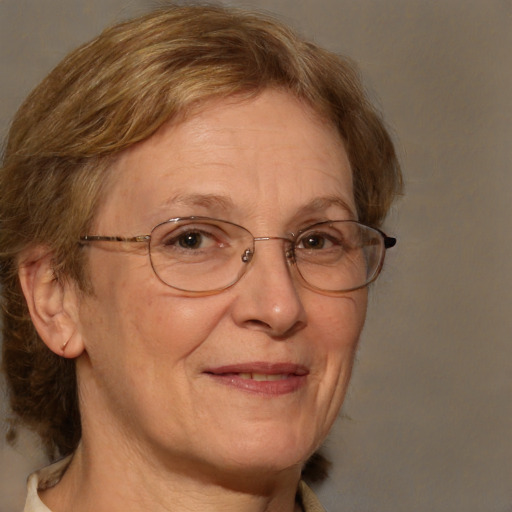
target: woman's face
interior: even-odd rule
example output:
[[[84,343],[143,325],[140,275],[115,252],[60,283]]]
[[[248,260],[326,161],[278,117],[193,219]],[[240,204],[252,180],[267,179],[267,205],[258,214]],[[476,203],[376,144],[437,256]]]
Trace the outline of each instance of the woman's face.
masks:
[[[352,367],[356,345],[364,322],[367,294],[365,289],[332,298],[304,288],[285,259],[282,241],[273,240],[256,243],[256,253],[244,277],[233,287],[215,295],[186,297],[159,281],[151,268],[146,244],[118,244],[96,243],[88,247],[93,294],[80,300],[79,328],[86,352],[77,361],[85,441],[136,452],[168,466],[197,471],[214,468],[230,471],[252,470],[277,471],[305,461],[324,439],[341,406]],[[284,92],[268,91],[249,101],[227,100],[212,102],[184,122],[164,127],[156,135],[123,153],[113,167],[111,185],[99,210],[92,234],[131,236],[149,233],[154,225],[172,217],[209,216],[243,225],[255,236],[281,236],[326,219],[356,219],[350,164],[340,138],[329,124],[318,119],[309,108]]]

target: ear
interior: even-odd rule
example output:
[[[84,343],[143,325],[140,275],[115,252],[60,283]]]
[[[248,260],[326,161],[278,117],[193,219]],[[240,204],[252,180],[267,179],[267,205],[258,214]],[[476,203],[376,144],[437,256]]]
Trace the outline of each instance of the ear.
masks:
[[[19,266],[19,278],[24,295],[27,302],[32,321],[40,337],[50,350],[61,356],[68,358],[78,357],[84,350],[83,342],[79,328],[79,296],[75,284],[67,279],[60,279],[56,277],[52,264],[53,254],[43,247],[38,247],[29,251],[24,257]]]

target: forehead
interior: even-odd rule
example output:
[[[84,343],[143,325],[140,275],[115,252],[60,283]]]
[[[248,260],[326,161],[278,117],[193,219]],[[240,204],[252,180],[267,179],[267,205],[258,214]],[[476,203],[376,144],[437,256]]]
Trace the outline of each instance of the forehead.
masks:
[[[330,123],[320,118],[312,109],[289,94],[270,90],[250,99],[231,98],[212,101],[180,123],[168,124],[149,139],[125,151],[114,164],[105,202],[100,209],[101,217],[122,227],[129,221],[131,226],[147,227],[173,216],[196,215],[220,216],[234,222],[264,216],[285,220],[301,213],[315,214],[312,210],[327,211],[335,210],[338,217],[355,217],[351,167],[341,138]]]

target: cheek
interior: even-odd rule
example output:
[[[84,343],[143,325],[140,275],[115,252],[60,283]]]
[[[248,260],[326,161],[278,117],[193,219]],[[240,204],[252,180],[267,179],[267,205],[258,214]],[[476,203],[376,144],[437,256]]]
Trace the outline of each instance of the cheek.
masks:
[[[208,297],[187,297],[177,296],[167,287],[157,282],[152,286],[139,287],[137,290],[131,289],[113,300],[118,304],[118,310],[114,312],[115,320],[110,337],[115,339],[116,343],[123,346],[127,367],[136,368],[149,379],[159,378],[169,380],[169,373],[174,371],[174,375],[184,377],[189,374],[194,363],[204,351],[207,342],[225,315],[229,307],[226,303],[226,297],[219,295]]]
[[[329,352],[335,352],[342,350],[348,349],[356,346],[366,318],[367,298],[367,289],[361,289],[341,297],[323,297],[317,301],[314,307],[311,307],[308,317],[313,329],[318,330],[319,340],[323,340]]]
[[[138,334],[157,344],[162,344],[175,349],[181,345],[193,351],[194,345],[203,342],[215,328],[223,317],[228,307],[225,298],[221,295],[206,297],[183,297],[177,296],[167,289],[157,283],[157,286],[146,290],[140,294],[136,304],[126,304],[124,308],[127,313],[138,319],[132,326],[137,329]]]
[[[94,294],[85,300],[82,317],[89,353],[97,359],[108,355],[104,352],[114,352],[115,358],[136,360],[137,365],[144,361],[150,364],[153,358],[155,364],[178,359],[189,354],[203,342],[225,314],[229,306],[229,294],[222,294],[205,297],[185,297],[176,295],[170,288],[162,284],[154,274],[144,250],[136,253],[124,253],[103,251],[91,254],[89,265]],[[108,347],[103,345],[108,339]]]
[[[331,298],[320,307],[315,318],[317,347],[322,355],[321,371],[317,377],[319,381],[319,398],[328,417],[333,420],[341,406],[350,378],[358,342],[365,321],[367,302],[367,291],[362,289],[340,298]]]

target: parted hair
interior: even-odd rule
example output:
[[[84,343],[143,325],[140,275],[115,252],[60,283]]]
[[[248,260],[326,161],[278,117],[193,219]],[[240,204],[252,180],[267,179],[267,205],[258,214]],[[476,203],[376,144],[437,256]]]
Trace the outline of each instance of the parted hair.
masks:
[[[14,440],[17,422],[38,432],[51,459],[69,454],[76,448],[81,436],[80,416],[74,361],[52,353],[40,339],[32,323],[19,283],[18,266],[23,252],[40,245],[51,251],[56,279],[73,279],[85,293],[90,293],[93,276],[87,276],[87,262],[77,240],[89,230],[99,201],[107,192],[107,179],[112,162],[121,151],[153,135],[164,123],[181,120],[208,100],[234,96],[251,97],[268,88],[277,88],[297,97],[337,130],[344,141],[353,173],[354,191],[359,221],[376,227],[380,226],[395,196],[401,191],[401,176],[392,141],[378,113],[368,101],[354,66],[348,61],[299,37],[291,29],[267,15],[214,5],[172,5],[106,29],[99,37],[73,51],[36,87],[17,112],[4,147],[0,177],[0,274],[3,347],[2,367],[5,374],[13,418],[9,437]]]

